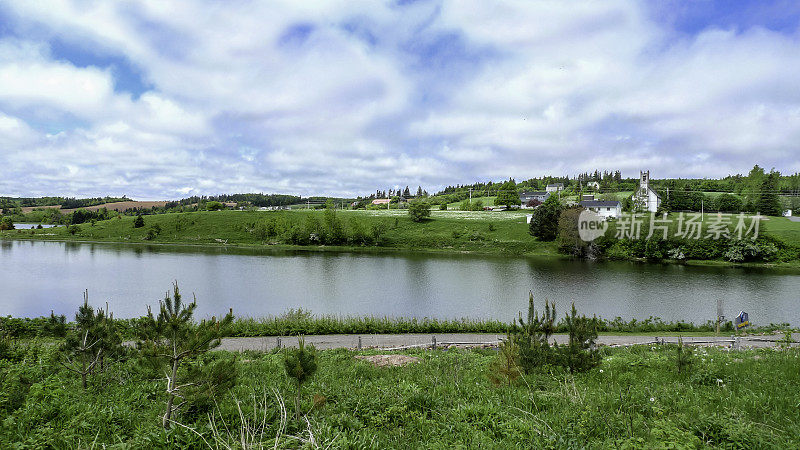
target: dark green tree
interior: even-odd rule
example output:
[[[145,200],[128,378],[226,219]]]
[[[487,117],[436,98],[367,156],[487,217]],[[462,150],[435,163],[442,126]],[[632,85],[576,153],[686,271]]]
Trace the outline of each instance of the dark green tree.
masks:
[[[147,315],[143,320],[139,329],[140,339],[137,345],[148,363],[166,373],[166,388],[167,398],[165,411],[162,417],[162,427],[169,428],[174,414],[194,398],[198,392],[214,391],[221,387],[230,387],[235,376],[235,366],[232,361],[225,359],[188,368],[183,367],[187,361],[203,355],[220,344],[221,338],[233,321],[232,309],[221,321],[214,317],[210,320],[204,320],[199,324],[193,323],[193,315],[197,305],[195,297],[191,304],[183,303],[177,282],[173,286],[172,298],[168,291],[160,305],[159,315],[155,318],[149,306]]]
[[[144,227],[145,223],[142,215],[137,215],[134,220],[133,223],[134,228],[139,228]]]
[[[286,349],[284,353],[284,367],[287,374],[296,384],[295,411],[295,417],[299,420],[300,412],[300,405],[301,391],[303,384],[313,376],[318,367],[316,355],[316,350],[313,345],[306,346],[302,337],[298,337],[298,348]]]
[[[761,214],[771,216],[781,216],[783,212],[783,208],[778,193],[780,178],[780,173],[773,170],[764,177],[757,200],[755,204],[755,210]]]
[[[509,179],[507,182],[503,183],[499,189],[495,202],[495,205],[502,206],[506,206],[509,208],[518,207],[521,203],[515,180]]]
[[[731,194],[723,193],[716,199],[715,206],[716,210],[721,212],[730,213],[738,213],[742,211],[744,206],[742,201],[737,195]]]
[[[409,215],[412,221],[417,222],[421,222],[425,220],[430,217],[431,213],[431,209],[429,203],[423,200],[418,199],[409,203],[408,210]]]
[[[557,237],[559,220],[562,210],[562,206],[557,196],[550,195],[547,200],[535,209],[533,213],[529,228],[529,233],[535,237],[542,241],[552,241]]]

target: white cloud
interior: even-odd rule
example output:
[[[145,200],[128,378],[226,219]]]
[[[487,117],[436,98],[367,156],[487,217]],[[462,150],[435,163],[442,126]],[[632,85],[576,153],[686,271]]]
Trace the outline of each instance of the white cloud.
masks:
[[[648,167],[658,176],[718,176],[747,169],[756,163],[789,171],[800,170],[796,147],[800,133],[800,93],[798,37],[755,28],[737,31],[710,29],[695,35],[681,35],[652,20],[643,3],[615,0],[603,2],[509,1],[419,3],[404,7],[386,2],[273,2],[269,7],[251,2],[150,1],[131,3],[48,0],[36,1],[0,1],[16,25],[17,37],[0,39],[0,143],[7,142],[0,159],[14,174],[28,172],[29,182],[0,180],[1,193],[127,194],[147,198],[239,191],[279,191],[306,194],[359,194],[384,186],[420,184],[431,190],[444,184],[618,168],[629,174]],[[103,65],[81,67],[51,56],[47,39],[56,39],[102,56],[123,58],[139,71],[149,90],[137,96],[120,88],[117,72]],[[101,169],[108,177],[90,176]]]

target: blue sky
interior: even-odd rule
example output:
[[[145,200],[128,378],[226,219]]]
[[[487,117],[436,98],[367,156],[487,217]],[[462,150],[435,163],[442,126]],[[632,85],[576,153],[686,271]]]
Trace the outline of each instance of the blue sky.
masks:
[[[646,168],[656,177],[714,177],[748,171],[755,163],[785,172],[800,172],[800,3],[789,1],[497,1],[465,2],[435,1],[226,2],[145,0],[137,2],[70,0],[0,1],[0,195],[125,195],[141,199],[169,199],[190,195],[254,191],[353,196],[396,186],[421,185],[432,192],[448,184],[619,169],[631,177]]]

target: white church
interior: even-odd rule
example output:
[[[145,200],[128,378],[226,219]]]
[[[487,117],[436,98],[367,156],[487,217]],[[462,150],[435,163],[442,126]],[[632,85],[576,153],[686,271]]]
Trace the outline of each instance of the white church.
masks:
[[[650,177],[649,170],[647,171],[640,171],[640,186],[633,196],[634,204],[637,207],[650,212],[656,212],[661,204],[661,198],[659,194],[649,186]]]

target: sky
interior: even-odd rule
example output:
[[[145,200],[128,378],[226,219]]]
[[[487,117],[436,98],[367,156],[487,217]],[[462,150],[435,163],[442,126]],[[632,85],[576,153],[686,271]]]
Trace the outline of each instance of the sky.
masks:
[[[420,185],[432,192],[450,184],[611,170],[633,177],[648,169],[653,177],[717,177],[746,172],[756,164],[790,174],[800,170],[800,2],[751,0],[456,1],[440,0],[220,1],[0,0],[0,196],[80,196],[121,195],[144,200],[176,199],[192,195],[250,192],[343,196],[366,195],[380,189]]]

